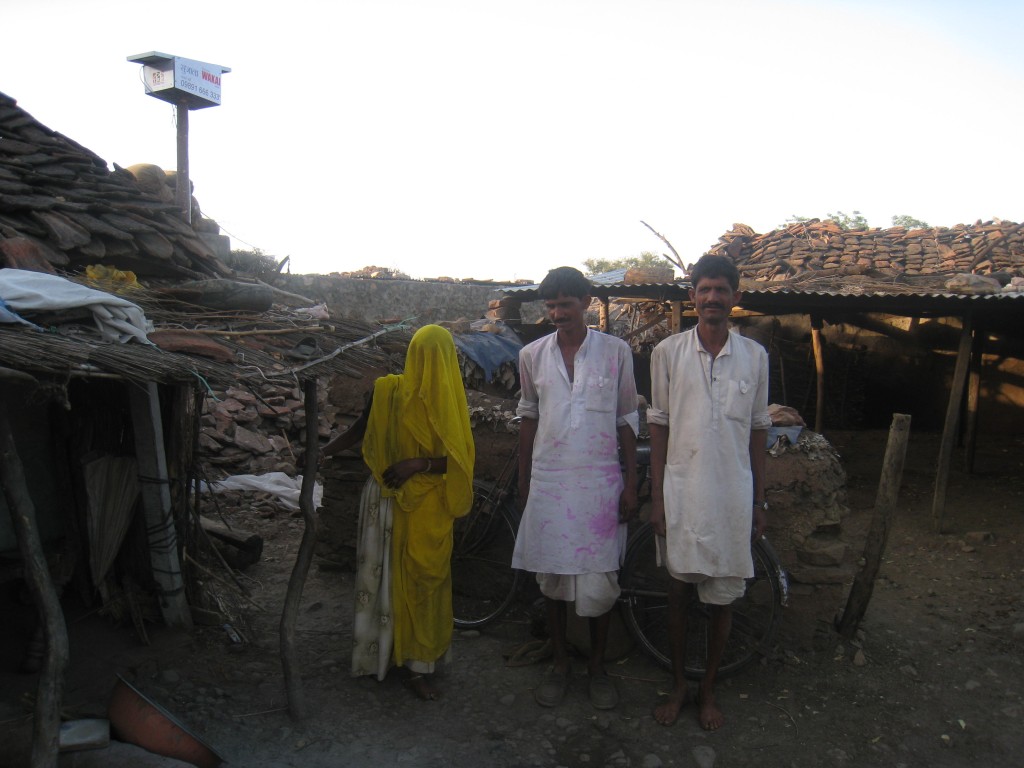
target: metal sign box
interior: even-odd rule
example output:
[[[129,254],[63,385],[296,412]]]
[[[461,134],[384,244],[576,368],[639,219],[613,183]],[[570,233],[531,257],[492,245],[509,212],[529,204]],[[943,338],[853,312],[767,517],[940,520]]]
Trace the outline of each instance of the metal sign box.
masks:
[[[128,57],[128,61],[143,65],[143,79],[147,94],[176,105],[183,104],[189,109],[197,109],[221,105],[221,75],[232,71],[228,67],[202,62],[153,51]]]

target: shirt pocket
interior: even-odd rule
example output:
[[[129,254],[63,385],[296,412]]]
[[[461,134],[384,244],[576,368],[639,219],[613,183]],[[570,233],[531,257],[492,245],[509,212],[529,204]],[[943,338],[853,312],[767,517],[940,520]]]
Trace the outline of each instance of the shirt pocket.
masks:
[[[755,388],[753,383],[745,379],[729,380],[724,408],[724,414],[726,418],[746,424],[750,423]]]
[[[595,375],[588,377],[585,396],[585,406],[587,411],[608,412],[615,411],[616,395],[613,380],[609,377]]]

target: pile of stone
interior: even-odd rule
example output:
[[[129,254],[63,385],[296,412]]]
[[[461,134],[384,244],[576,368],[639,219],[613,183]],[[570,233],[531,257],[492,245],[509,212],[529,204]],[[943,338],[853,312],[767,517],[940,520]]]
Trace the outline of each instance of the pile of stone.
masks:
[[[210,480],[241,474],[264,474],[268,472],[302,473],[297,465],[304,453],[305,409],[301,390],[293,386],[266,382],[258,388],[248,389],[233,387],[216,392],[205,399],[198,445]],[[318,402],[318,435],[322,438],[329,437],[338,409],[330,404],[325,389]]]
[[[742,276],[760,281],[790,281],[842,270],[844,274],[875,274],[881,277],[914,276],[935,276],[968,273],[1005,276],[1007,282],[1014,276],[1024,276],[1024,224],[998,220],[945,227],[911,229],[896,227],[886,229],[844,230],[833,221],[812,219],[764,234],[757,234],[747,225],[735,223],[732,230],[724,234],[710,253],[729,256],[739,267]]]

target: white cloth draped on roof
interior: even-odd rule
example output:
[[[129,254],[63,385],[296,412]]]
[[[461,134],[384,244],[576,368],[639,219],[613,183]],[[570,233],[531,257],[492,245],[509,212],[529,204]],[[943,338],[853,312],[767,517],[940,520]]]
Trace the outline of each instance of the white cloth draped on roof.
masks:
[[[154,328],[138,305],[117,296],[79,284],[60,276],[33,271],[5,268],[0,270],[0,298],[12,310],[19,313],[38,311],[57,311],[74,308],[87,308],[91,311],[100,334],[106,339],[123,343],[133,339],[145,344],[151,344],[146,335]]]

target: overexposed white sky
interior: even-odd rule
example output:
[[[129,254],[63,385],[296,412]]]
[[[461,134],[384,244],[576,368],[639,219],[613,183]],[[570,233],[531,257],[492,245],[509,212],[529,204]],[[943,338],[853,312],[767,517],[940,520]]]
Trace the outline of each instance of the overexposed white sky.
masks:
[[[892,215],[907,214],[941,227],[995,217],[1024,221],[1024,49],[1024,3],[986,0],[816,0],[296,0],[267,7],[245,0],[144,4],[136,0],[3,0],[0,89],[42,122],[122,167],[143,162],[176,168],[174,107],[144,94],[140,68],[125,57],[153,50],[225,66],[222,106],[190,112],[190,172],[199,204],[238,248],[258,248],[278,258],[290,255],[292,273],[330,273],[374,265],[400,269],[412,276],[540,280],[550,267],[666,250],[641,219],[669,238],[686,262],[694,261],[737,221],[767,232],[791,217],[859,211],[875,226],[890,226]]]

